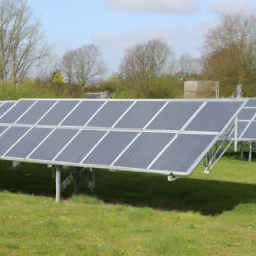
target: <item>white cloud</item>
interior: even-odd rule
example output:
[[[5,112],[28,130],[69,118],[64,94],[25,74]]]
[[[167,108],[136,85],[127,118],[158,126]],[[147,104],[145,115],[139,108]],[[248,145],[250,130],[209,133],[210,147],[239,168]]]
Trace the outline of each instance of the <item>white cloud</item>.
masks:
[[[213,13],[219,12],[222,13],[237,13],[241,11],[242,11],[249,14],[251,13],[255,13],[256,11],[256,5],[251,2],[253,1],[249,0],[212,0],[211,4],[209,6],[209,11]]]
[[[126,32],[122,34],[117,35],[113,35],[102,33],[97,33],[92,35],[91,39],[102,47],[105,56],[110,70],[117,71],[120,62],[123,57],[124,51],[125,49],[134,45],[141,42],[145,42],[149,40],[157,38],[166,41],[172,48],[176,54],[177,57],[186,52],[190,53],[193,57],[199,57],[200,53],[200,47],[202,43],[203,34],[206,33],[209,28],[215,25],[212,23],[206,22],[202,22],[190,28],[181,25],[167,28],[159,29],[154,28],[142,29]]]
[[[153,13],[166,14],[166,13],[171,14],[182,15],[194,13],[198,11],[200,6],[199,5],[198,1],[192,0],[108,0],[105,5],[107,8],[111,9],[115,9],[124,11],[141,12],[149,12]]]
[[[170,41],[185,35],[188,31],[186,27],[182,26],[176,26],[171,28],[157,29],[142,29],[134,31],[124,33],[120,35],[115,36],[111,36],[103,33],[97,33],[92,35],[92,39],[98,43],[103,44],[103,45],[109,47],[107,48],[119,49],[123,50],[137,43],[150,40],[152,39],[159,38],[165,41]]]

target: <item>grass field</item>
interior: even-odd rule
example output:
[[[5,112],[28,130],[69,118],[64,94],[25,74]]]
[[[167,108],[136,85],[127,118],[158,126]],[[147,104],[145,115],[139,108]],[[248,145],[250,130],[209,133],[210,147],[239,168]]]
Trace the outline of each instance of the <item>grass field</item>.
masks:
[[[76,196],[72,195],[74,188],[72,184],[62,193],[63,198],[60,204],[54,203],[55,184],[54,171],[44,165],[28,164],[23,163],[17,168],[13,168],[10,162],[0,161],[0,255],[233,255],[256,255],[256,162],[238,161],[238,155],[230,152],[223,157],[208,174],[203,174],[204,170],[200,164],[190,177],[181,178],[173,182],[168,182],[166,176],[162,175],[136,173],[119,171],[113,172],[106,170],[96,170],[96,187],[93,193],[84,186],[81,186],[82,195]],[[71,169],[64,169],[62,173],[62,180],[69,175]]]

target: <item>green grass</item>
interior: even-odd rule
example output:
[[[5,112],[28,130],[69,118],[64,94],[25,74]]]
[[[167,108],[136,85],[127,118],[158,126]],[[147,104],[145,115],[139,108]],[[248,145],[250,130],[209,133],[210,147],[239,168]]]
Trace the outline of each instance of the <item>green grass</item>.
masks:
[[[170,183],[164,175],[148,174],[117,171],[113,173],[106,170],[96,170],[96,187],[93,193],[84,186],[81,186],[81,196],[71,196],[74,189],[72,183],[62,194],[63,198],[60,204],[54,203],[55,179],[51,168],[47,168],[43,165],[29,164],[22,163],[19,168],[13,168],[10,162],[0,160],[0,255],[255,255],[256,247],[256,162],[238,161],[238,154],[228,153],[213,167],[209,174],[204,174],[202,166],[198,166],[191,176],[182,178]],[[66,178],[73,169],[64,169],[62,173],[62,180]]]

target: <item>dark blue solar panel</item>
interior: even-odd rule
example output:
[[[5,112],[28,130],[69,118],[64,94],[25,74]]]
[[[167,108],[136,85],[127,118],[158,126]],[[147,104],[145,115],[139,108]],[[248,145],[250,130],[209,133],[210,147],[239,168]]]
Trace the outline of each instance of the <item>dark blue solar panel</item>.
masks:
[[[92,152],[82,163],[86,164],[110,165],[133,139],[135,138],[138,133],[132,132],[109,132],[108,134],[99,144]]]
[[[185,130],[196,131],[221,132],[227,124],[235,114],[241,107],[244,102],[238,101],[234,101],[230,102],[207,102],[207,104],[200,111],[192,121],[187,127]]]
[[[0,117],[9,109],[16,103],[12,102],[7,102],[2,104],[1,103],[0,110]]]
[[[245,106],[248,107],[256,107],[256,98],[251,98],[253,99],[249,99]]]
[[[6,126],[0,126],[0,135],[9,127]]]
[[[40,125],[58,125],[70,112],[79,102],[80,101],[66,100],[67,101],[62,100],[64,101],[59,101],[42,119],[37,123]]]
[[[154,129],[173,130],[180,130],[188,121],[203,103],[204,102],[169,102],[168,104],[157,116],[147,128],[148,129]]]
[[[29,158],[31,159],[52,160],[63,148],[74,136],[78,131],[74,129],[57,129],[33,152]]]
[[[106,103],[106,104],[96,115],[89,123],[88,126],[95,127],[112,127],[114,124],[131,105],[132,105],[133,101],[110,101]]]
[[[165,171],[187,172],[192,165],[196,162],[198,162],[202,159],[198,157],[203,153],[206,148],[216,137],[212,135],[204,135],[186,134],[182,134],[177,137],[164,152],[149,169],[156,170],[161,170]]]
[[[247,139],[256,139],[256,122],[252,122],[247,129],[243,135],[242,138]]]
[[[251,120],[256,113],[256,108],[243,108],[238,115],[238,119],[241,120]]]
[[[115,127],[120,128],[143,128],[154,116],[163,106],[166,102],[164,101],[139,101],[134,104],[134,105],[115,126]]]
[[[248,124],[248,122],[238,122],[238,131],[237,136],[240,137],[240,136]]]
[[[6,154],[6,156],[13,157],[22,158],[26,158],[45,138],[52,130],[53,129],[43,128],[34,128],[28,132],[10,151]]]
[[[31,109],[29,109],[27,113],[18,120],[17,123],[22,124],[35,124],[50,108],[58,101],[54,100],[40,100],[34,104]]]
[[[2,155],[22,137],[29,129],[28,127],[11,127],[4,133],[0,136],[0,156]]]
[[[26,112],[29,108],[30,107],[35,103],[35,100],[20,100],[20,101],[16,103],[16,104],[13,108],[0,118],[0,123],[13,123]]]
[[[106,133],[106,131],[85,130],[82,130],[72,141],[61,153],[56,159],[56,161],[65,162],[80,163],[90,151]]]
[[[89,120],[96,112],[105,102],[106,101],[82,101],[77,107],[61,124],[61,125],[70,126],[84,126]]]
[[[174,136],[176,134],[166,133],[142,133],[124,153],[113,165],[115,166],[132,167],[137,168],[146,169],[149,165],[157,156],[170,141]]]

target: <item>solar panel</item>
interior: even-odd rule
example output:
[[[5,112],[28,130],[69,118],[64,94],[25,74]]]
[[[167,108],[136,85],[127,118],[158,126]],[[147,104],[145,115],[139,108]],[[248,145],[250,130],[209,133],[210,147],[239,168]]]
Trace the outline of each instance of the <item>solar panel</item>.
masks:
[[[143,169],[146,169],[150,164],[171,140],[176,135],[171,133],[142,133],[124,153],[113,165],[118,166],[131,167]]]
[[[230,102],[208,102],[203,108],[196,116],[187,127],[185,130],[192,131],[201,131],[220,132],[225,126],[228,121],[232,117],[238,112],[241,107],[241,103],[237,101],[234,101]]]
[[[58,101],[54,100],[43,100],[36,102],[32,107],[32,108],[27,111],[16,123],[23,124],[35,124],[50,108]]]
[[[188,121],[199,108],[201,106],[202,106],[203,102],[169,102],[168,104],[159,114],[149,125],[146,129],[155,129],[174,130],[180,130]]]
[[[0,156],[4,154],[7,150],[17,142],[29,129],[28,127],[10,127],[9,129],[0,136]]]
[[[45,128],[33,128],[9,151],[6,154],[6,156],[11,157],[21,158],[25,158],[31,153],[33,149],[37,147],[53,129]]]
[[[76,163],[80,163],[90,151],[99,141],[106,133],[106,131],[82,130],[72,141],[61,153],[55,160],[57,161],[64,162]]]
[[[249,99],[246,104],[245,107],[256,107],[256,98],[251,98],[253,99]]]
[[[37,101],[34,100],[21,100],[17,102],[13,108],[0,118],[0,123],[13,123],[25,113],[29,108],[30,107]]]
[[[0,155],[1,159],[21,160],[42,163],[47,163],[59,165],[73,165],[125,170],[164,173],[177,172],[174,174],[189,174],[207,151],[234,121],[235,117],[244,105],[245,100],[124,100],[111,100],[107,99],[101,100],[82,99],[62,100],[19,100],[13,108],[2,116],[7,121],[16,120],[8,124],[9,128],[0,126]],[[246,122],[238,122],[238,129],[242,129]],[[20,105],[22,109],[16,106]]]
[[[116,122],[122,115],[132,104],[135,101],[110,101],[106,103],[106,104],[93,118],[88,124],[87,126],[96,127],[112,127]]]
[[[58,125],[70,112],[79,102],[80,101],[69,100],[65,100],[67,101],[59,101],[38,123],[40,125]]]
[[[82,163],[87,164],[110,165],[121,153],[128,145],[138,134],[139,133],[133,132],[109,132],[107,135],[98,145],[92,152]]]
[[[61,125],[70,126],[84,126],[87,122],[105,102],[103,101],[83,101],[85,102],[81,102],[77,107],[61,124]]]
[[[0,117],[7,111],[16,103],[12,102],[4,102],[6,103],[2,103],[0,107]]]
[[[167,102],[161,101],[137,101],[133,106],[115,126],[115,127],[120,128],[142,128],[146,126],[146,125],[154,116],[164,105]]]
[[[213,142],[216,136],[212,135],[207,135],[185,134],[181,134],[176,138],[164,152],[160,156],[149,169],[156,170],[163,170],[175,172],[182,172],[180,173],[186,172],[191,168],[194,163],[198,164],[198,162],[203,158],[202,153],[204,154],[205,149]]]
[[[254,122],[251,122],[251,123],[242,136],[242,139],[249,139],[251,140],[256,138],[256,122],[252,121]]]
[[[254,116],[256,113],[256,108],[243,108],[239,114],[238,115],[238,119],[241,120],[251,120]]]
[[[240,122],[239,120],[238,125],[237,137],[241,137],[240,136],[248,124],[250,122]]]
[[[46,140],[27,158],[32,159],[36,159],[47,160],[49,161],[53,159],[74,136],[77,132],[77,130],[73,129],[57,129],[59,130],[54,130],[54,132],[50,134],[50,136],[46,138]]]
[[[9,128],[5,126],[0,126],[0,135],[7,129]]]

